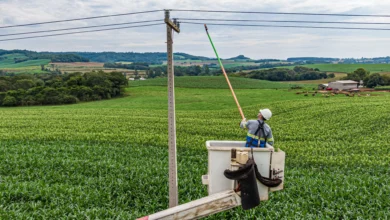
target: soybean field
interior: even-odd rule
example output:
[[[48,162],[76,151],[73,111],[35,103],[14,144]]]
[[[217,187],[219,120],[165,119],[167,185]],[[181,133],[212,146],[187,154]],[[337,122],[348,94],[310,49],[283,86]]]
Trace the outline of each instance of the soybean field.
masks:
[[[301,65],[308,68],[317,68],[321,70],[322,71],[330,72],[343,73],[351,73],[357,69],[359,68],[363,68],[371,73],[383,73],[390,72],[390,65],[388,64],[381,63],[379,64],[309,64]],[[279,68],[285,68],[292,69],[297,65],[292,65],[294,66],[290,66],[278,67]]]
[[[275,82],[264,80],[256,80],[248,78],[238,77],[230,77],[229,80],[236,89],[286,89],[297,86],[304,87],[308,89],[316,88],[318,84],[314,83],[302,82],[298,81],[282,82]],[[224,76],[203,76],[199,77],[185,76],[175,77],[175,87],[194,88],[224,89],[229,89],[228,85]],[[156,79],[142,81],[138,80],[129,82],[129,87],[144,86],[167,86],[167,78],[154,78]]]
[[[141,85],[127,88],[128,96],[110,100],[58,106],[0,108],[0,219],[134,219],[166,209],[168,205],[168,133],[167,88],[163,86]],[[297,95],[286,88],[250,88],[237,86],[236,94],[247,118],[252,119],[256,117],[259,108],[271,108],[274,117],[267,123],[272,127],[276,146],[286,152],[285,187],[282,191],[271,193],[268,201],[264,201],[257,208],[247,211],[237,208],[210,216],[205,219],[284,219],[288,218],[305,219],[386,219],[390,214],[390,150],[389,145],[390,133],[390,92],[375,92],[371,96],[349,97],[338,95],[330,97]],[[201,84],[208,83],[193,77],[194,81],[201,82],[198,87],[192,85],[176,88],[177,146],[179,203],[181,204],[207,196],[207,187],[201,184],[201,175],[207,174],[207,151],[205,145],[206,140],[244,140],[247,132],[239,128],[240,116],[229,90],[225,88],[202,88]]]

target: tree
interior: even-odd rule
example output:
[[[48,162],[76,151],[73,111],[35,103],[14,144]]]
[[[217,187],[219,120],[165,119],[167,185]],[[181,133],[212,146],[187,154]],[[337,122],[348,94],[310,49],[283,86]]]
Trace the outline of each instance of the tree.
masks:
[[[205,75],[209,75],[210,73],[209,66],[207,65],[204,66],[204,71]]]
[[[383,75],[381,76],[382,78],[385,86],[386,85],[390,85],[390,76],[388,75]]]
[[[60,75],[54,73],[32,74],[25,75],[19,74],[11,77],[9,76],[0,76],[0,105],[3,105],[3,101],[7,95],[8,97],[5,101],[5,105],[9,106],[24,105],[53,104],[65,104],[76,103],[78,100],[85,101],[105,99],[122,95],[125,91],[124,89],[128,82],[123,74],[119,72],[106,73],[102,71],[85,73],[75,73]]]
[[[60,96],[61,94],[57,89],[49,87],[44,89],[41,92],[42,95],[44,95],[44,99],[43,104],[60,104],[62,103],[62,99],[61,101]]]
[[[359,68],[352,73],[356,74],[358,76],[359,80],[362,80],[369,75],[370,72],[365,70],[364,68]]]
[[[4,80],[0,79],[0,92],[5,92],[12,88],[12,87],[11,83],[7,80]]]
[[[35,87],[36,84],[32,81],[34,80],[26,79],[22,79],[15,82],[17,83],[14,84],[14,88],[17,89],[22,89],[27,90],[33,87]]]
[[[64,95],[62,99],[62,103],[67,104],[73,104],[78,102],[78,99],[75,97],[71,95]]]
[[[135,80],[140,79],[139,74],[137,70],[135,70],[134,73],[134,79],[137,79]]]
[[[329,75],[328,73],[328,78],[334,78],[335,76],[335,74],[334,73],[330,73]]]
[[[80,86],[85,85],[85,79],[81,76],[74,76],[72,77],[68,80],[66,81],[66,85],[70,87],[75,86]]]
[[[17,105],[17,101],[16,98],[15,98],[12,96],[8,95],[3,99],[2,104],[4,106],[15,106]]]
[[[348,73],[347,76],[342,79],[348,80],[352,80],[360,82],[358,81],[363,80],[368,76],[369,76],[369,71],[367,71],[363,68],[359,68],[357,69],[353,72],[352,73]]]
[[[377,86],[384,85],[385,85],[385,83],[383,79],[380,75],[379,73],[373,73],[375,74],[370,74],[369,76],[364,79],[364,81],[365,85],[369,88],[373,88]]]
[[[155,78],[155,75],[152,69],[148,70],[146,72],[148,78]]]
[[[162,75],[162,70],[160,68],[156,68],[155,73],[155,77],[158,77]]]

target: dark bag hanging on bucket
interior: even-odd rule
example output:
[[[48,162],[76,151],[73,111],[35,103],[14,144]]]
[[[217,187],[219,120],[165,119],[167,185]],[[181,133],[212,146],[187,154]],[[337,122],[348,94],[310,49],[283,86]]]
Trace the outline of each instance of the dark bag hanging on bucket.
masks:
[[[241,199],[242,207],[245,211],[246,210],[253,208],[259,205],[260,204],[260,200],[257,186],[254,162],[252,159],[249,159],[245,165],[238,170],[233,171],[229,170],[225,170],[224,173],[225,177],[232,180],[237,180],[240,188],[241,194]]]
[[[264,185],[270,187],[275,187],[279,186],[282,182],[282,180],[280,179],[273,179],[265,177],[262,176],[259,172],[256,164],[254,165],[255,169],[255,172],[257,180],[258,180]]]
[[[253,148],[251,148],[251,154],[252,158],[248,159],[245,165],[241,167],[237,170],[233,171],[226,169],[224,172],[225,177],[229,179],[238,181],[239,188],[241,192],[241,197],[242,209],[247,210],[255,207],[260,204],[260,199],[256,179],[266,186],[271,187],[276,187],[282,183],[282,179],[272,179],[264,177],[259,173],[258,168],[254,160]]]
[[[253,149],[251,149],[252,156],[255,170],[256,177],[260,182],[266,186],[270,187],[274,187],[279,186],[282,182],[282,180],[280,179],[273,179],[265,177],[264,177],[259,173],[257,165],[254,161],[253,153]],[[264,123],[260,123],[260,120],[259,123],[259,127],[262,131],[263,135],[265,139],[265,145],[263,146],[266,146],[267,140],[267,138],[265,134],[264,127]],[[260,139],[259,142],[260,144]]]

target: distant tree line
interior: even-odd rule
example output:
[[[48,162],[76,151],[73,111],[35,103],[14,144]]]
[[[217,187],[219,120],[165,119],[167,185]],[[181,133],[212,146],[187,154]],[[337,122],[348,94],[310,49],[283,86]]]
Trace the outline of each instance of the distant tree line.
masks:
[[[201,66],[200,65],[186,66],[175,66],[174,69],[175,76],[208,76],[212,75],[217,76],[223,74],[221,68],[216,65],[209,65],[205,64]],[[231,74],[245,70],[251,70],[264,68],[268,68],[282,66],[287,66],[290,64],[277,63],[273,64],[267,63],[266,64],[254,65],[247,65],[237,66],[228,68],[224,68],[226,73]],[[151,68],[147,71],[148,78],[153,78],[166,75],[166,71],[167,67],[166,65],[162,65],[162,66]],[[157,75],[155,74],[157,71]]]
[[[260,63],[275,62],[279,62],[282,60],[276,59],[261,59],[253,61],[256,63]],[[247,61],[250,62],[252,61]]]
[[[0,56],[8,54],[16,54],[14,53],[22,54],[26,56],[26,58],[15,58],[13,62],[17,63],[23,62],[29,60],[46,59],[50,59],[52,63],[53,62],[89,62],[89,59],[85,58],[73,53],[61,53],[43,52],[39,52],[24,50],[0,50]]]
[[[159,52],[135,53],[137,52],[79,52],[75,52],[73,53],[86,58],[92,61],[97,62],[105,62],[110,63],[123,61],[134,62],[146,62],[150,64],[161,64],[167,60],[167,53]],[[174,53],[174,59],[177,60],[209,60],[210,58],[199,56],[195,56],[184,53]]]
[[[235,76],[239,76],[251,78],[256,79],[274,81],[288,81],[311,80],[324,79],[328,78],[328,75],[324,72],[318,71],[320,70],[316,68],[314,69],[301,66],[296,66],[292,69],[280,68],[275,68],[264,70],[250,71],[252,72],[246,73],[242,72],[235,74]]]
[[[343,59],[337,58],[332,58],[312,57],[292,57],[287,59],[288,62],[294,62],[298,64],[304,64],[325,63],[329,63],[334,62],[346,64],[353,64],[360,63],[364,64],[383,63],[390,63],[390,58],[388,55],[387,57],[383,57],[365,58],[364,57],[360,58],[341,58]]]
[[[211,71],[207,65],[202,65],[204,66],[195,65],[197,66],[190,66],[186,67],[180,66],[174,66],[174,75],[177,76],[205,76],[212,75]],[[168,66],[164,65],[162,66],[152,67],[145,71],[148,78],[165,77],[167,76],[167,67]]]
[[[124,95],[124,88],[127,84],[127,80],[122,73],[116,72],[107,73],[102,71],[97,72],[61,74],[37,74],[33,75],[29,74],[24,75],[4,76],[0,76],[0,106],[19,106],[42,105],[51,105],[76,103],[79,101],[87,101],[107,99]]]
[[[342,78],[344,80],[353,80],[359,82],[361,81],[359,80],[363,80],[365,86],[369,88],[373,88],[377,86],[385,86],[390,85],[390,76],[388,75],[381,75],[378,73],[371,73],[363,68],[359,68],[352,73],[348,73],[347,76]]]
[[[324,72],[318,71],[320,70],[316,68],[314,69],[301,66],[296,66],[293,70],[281,68],[276,68],[264,70],[260,70],[252,71],[248,73],[242,72],[242,70],[259,69],[259,65],[257,66],[241,66],[229,68],[225,70],[230,76],[235,76],[274,81],[286,81],[309,80],[313,80],[317,79],[328,78],[328,75]],[[211,70],[208,65],[197,65],[195,66],[174,66],[174,72],[175,76],[208,76],[213,75],[217,76],[222,74],[222,70],[219,68]],[[146,72],[147,77],[150,78],[163,77],[167,76],[167,66],[163,65],[162,66],[150,67]],[[272,65],[281,66],[286,64],[265,64],[260,66],[264,68],[269,65],[274,66]]]
[[[105,63],[104,66],[106,68],[121,68],[125,69],[140,70],[145,70],[149,69],[149,64],[144,62],[136,62],[134,63],[129,64],[115,63]]]
[[[238,71],[249,70],[253,70],[266,68],[270,68],[284,66],[289,66],[292,64],[284,63],[263,63],[265,64],[255,65],[246,65],[238,66],[227,68],[224,70],[228,73],[233,73]],[[218,66],[215,67],[218,67],[217,69],[212,71],[213,76],[214,75],[218,75],[222,74],[222,71]]]
[[[345,58],[341,63],[353,64],[358,63],[372,64],[377,63],[390,63],[390,57],[388,56],[386,57],[382,57],[368,58],[364,58],[364,57],[356,59],[357,58]]]
[[[292,57],[287,59],[288,62],[295,62],[318,63],[329,63],[335,61],[339,61],[339,58],[333,58],[315,57]]]

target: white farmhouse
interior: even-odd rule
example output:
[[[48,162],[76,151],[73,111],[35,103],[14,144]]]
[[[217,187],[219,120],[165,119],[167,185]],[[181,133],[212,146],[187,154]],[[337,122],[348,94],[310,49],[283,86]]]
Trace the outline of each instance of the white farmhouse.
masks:
[[[351,80],[341,80],[339,81],[331,82],[328,84],[328,88],[336,89],[341,90],[347,90],[354,89],[358,88],[358,82]]]

